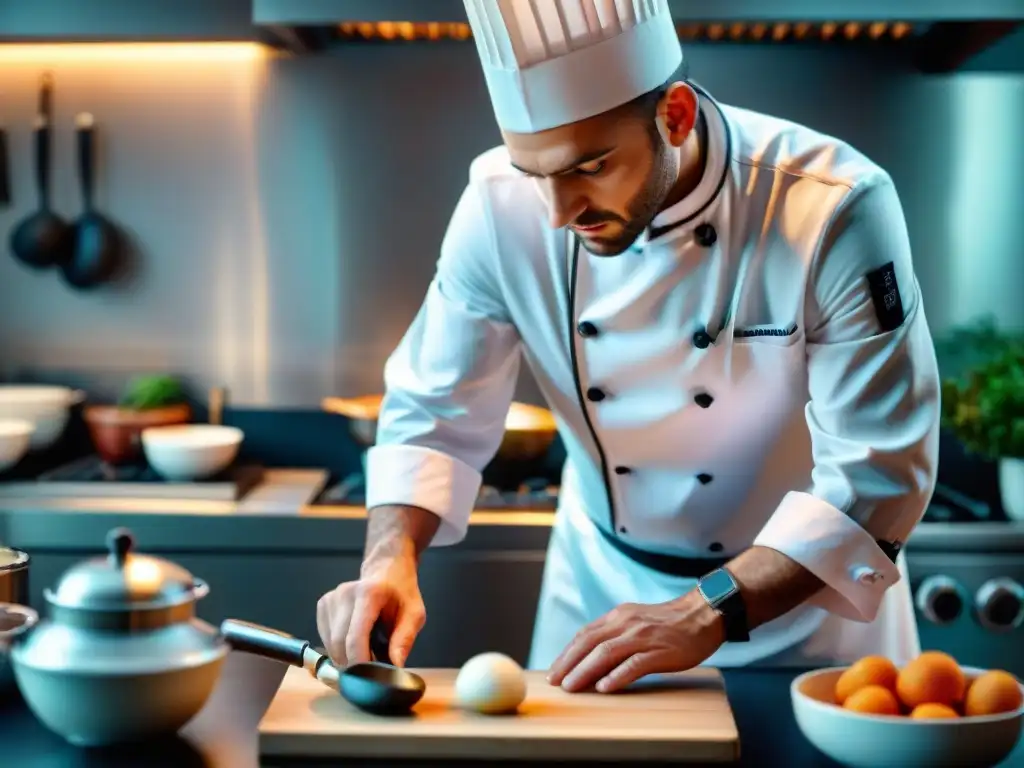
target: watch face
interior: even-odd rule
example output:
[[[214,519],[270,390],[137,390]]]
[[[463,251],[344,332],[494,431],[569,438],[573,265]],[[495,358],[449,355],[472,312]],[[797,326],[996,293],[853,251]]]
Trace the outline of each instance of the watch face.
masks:
[[[736,586],[731,576],[723,570],[717,570],[702,578],[700,582],[700,588],[707,599],[715,602],[723,600],[731,594],[736,591]]]

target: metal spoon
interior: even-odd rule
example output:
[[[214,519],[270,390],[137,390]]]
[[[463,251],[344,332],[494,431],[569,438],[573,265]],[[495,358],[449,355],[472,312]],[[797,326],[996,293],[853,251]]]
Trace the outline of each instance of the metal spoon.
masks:
[[[329,687],[336,690],[350,703],[365,711],[381,715],[398,715],[408,713],[423,696],[426,688],[425,681],[420,676],[391,664],[388,655],[388,637],[383,625],[377,623],[371,636],[371,647],[376,661],[353,664],[341,670],[325,655],[316,650],[309,642],[279,631],[244,621],[229,619],[221,623],[221,634],[234,649],[266,657],[305,669],[314,677]]]

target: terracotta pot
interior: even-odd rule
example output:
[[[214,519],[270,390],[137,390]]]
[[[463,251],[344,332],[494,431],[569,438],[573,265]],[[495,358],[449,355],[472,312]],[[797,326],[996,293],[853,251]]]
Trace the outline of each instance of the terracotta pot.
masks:
[[[150,427],[167,426],[188,423],[192,417],[191,408],[186,403],[153,409],[141,410],[126,409],[116,406],[89,406],[84,409],[84,419],[97,452],[103,461],[115,465],[137,462],[142,458],[141,431]]]

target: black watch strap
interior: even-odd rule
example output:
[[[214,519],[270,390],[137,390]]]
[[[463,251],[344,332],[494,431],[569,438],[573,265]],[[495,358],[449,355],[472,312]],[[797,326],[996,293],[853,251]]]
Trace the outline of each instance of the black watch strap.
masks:
[[[712,571],[698,580],[698,591],[711,607],[722,617],[726,642],[749,642],[749,625],[744,601],[737,582],[724,567]]]

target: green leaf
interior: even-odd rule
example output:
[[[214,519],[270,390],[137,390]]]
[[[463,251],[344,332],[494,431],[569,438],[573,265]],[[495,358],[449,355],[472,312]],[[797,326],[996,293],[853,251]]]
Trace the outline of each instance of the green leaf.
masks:
[[[136,410],[148,410],[181,403],[185,401],[185,393],[180,383],[173,377],[161,375],[135,377],[129,383],[119,402],[120,407]]]
[[[941,421],[943,425],[957,436],[968,450],[994,458],[1009,457],[1024,458],[1024,340],[1019,336],[1000,335],[988,322],[955,333],[945,342],[947,351],[969,349],[976,359],[954,376],[947,376],[942,383]]]

